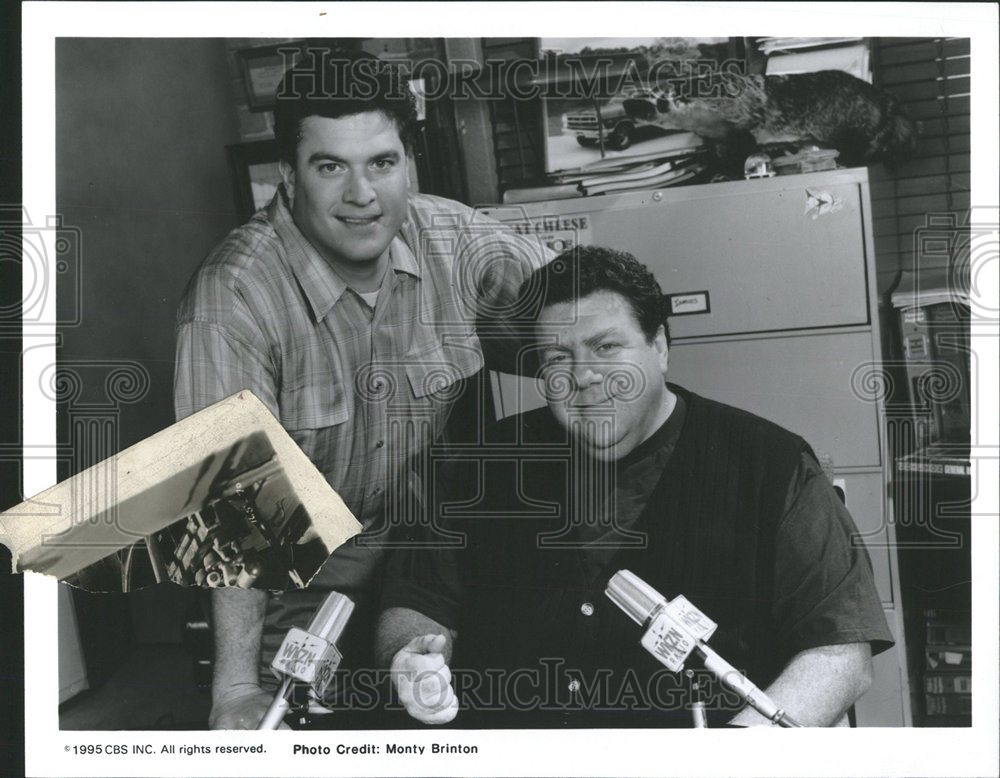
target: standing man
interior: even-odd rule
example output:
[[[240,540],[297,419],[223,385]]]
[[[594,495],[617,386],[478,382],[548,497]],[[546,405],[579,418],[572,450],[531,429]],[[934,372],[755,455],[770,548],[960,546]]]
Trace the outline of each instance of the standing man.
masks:
[[[356,608],[340,647],[348,667],[369,665],[373,601],[383,559],[378,543],[388,529],[385,510],[400,476],[442,432],[465,381],[484,366],[476,320],[485,308],[500,318],[524,278],[543,261],[537,247],[475,217],[474,210],[453,201],[409,193],[408,152],[417,126],[413,99],[399,70],[362,52],[322,52],[311,48],[308,59],[288,71],[276,96],[275,129],[282,183],[270,205],[232,233],[209,255],[194,276],[178,312],[175,405],[178,420],[245,388],[255,392],[333,486],[367,531],[336,551],[305,590],[271,596],[259,591],[217,590],[213,593],[215,663],[211,728],[253,728],[273,696],[260,684],[271,679],[266,669],[289,626],[305,624],[328,591],[337,590],[354,599]],[[339,683],[324,702],[330,707],[348,706],[349,684]]]
[[[603,594],[610,578],[623,568],[633,571],[670,599],[681,594],[719,625],[710,645],[760,687],[796,720],[810,727],[838,724],[871,681],[871,655],[892,646],[865,548],[856,544],[857,530],[805,441],[772,423],[666,382],[669,350],[664,297],[652,274],[628,253],[582,246],[560,254],[523,287],[540,299],[531,317],[548,407],[503,421],[483,451],[458,457],[438,488],[447,491],[435,514],[449,517],[446,528],[467,538],[463,549],[401,550],[390,559],[376,650],[411,717],[436,725],[458,717],[460,726],[520,727],[551,726],[692,726],[683,677],[666,670],[640,645],[640,630]],[[712,722],[745,725],[767,722],[703,677],[706,709]]]

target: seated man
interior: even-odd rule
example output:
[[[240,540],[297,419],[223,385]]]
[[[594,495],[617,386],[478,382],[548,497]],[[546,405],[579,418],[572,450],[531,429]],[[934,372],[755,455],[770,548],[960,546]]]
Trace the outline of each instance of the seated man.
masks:
[[[549,407],[503,421],[478,451],[437,470],[434,517],[439,529],[465,533],[465,547],[398,551],[389,562],[376,643],[376,656],[392,673],[399,699],[413,718],[426,723],[447,723],[461,710],[458,726],[690,726],[688,679],[667,670],[640,646],[641,631],[603,593],[611,576],[629,568],[668,598],[681,594],[720,625],[709,644],[804,726],[839,724],[871,682],[871,655],[892,645],[865,549],[851,541],[857,530],[804,440],[770,422],[665,382],[669,350],[664,298],[652,274],[629,254],[586,246],[565,252],[522,284],[520,310],[526,310]],[[768,722],[700,673],[696,678],[712,724],[754,725]]]

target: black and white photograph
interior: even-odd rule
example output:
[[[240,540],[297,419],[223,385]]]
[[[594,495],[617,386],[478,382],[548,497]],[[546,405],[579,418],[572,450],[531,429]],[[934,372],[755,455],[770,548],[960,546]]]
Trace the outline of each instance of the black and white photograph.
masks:
[[[257,433],[238,442],[228,451],[219,452],[219,467],[210,481],[202,475],[212,469],[211,459],[166,480],[117,507],[119,526],[144,538],[69,575],[57,576],[65,583],[92,591],[129,591],[144,584],[134,554],[148,553],[149,561],[144,583],[171,581],[180,585],[257,587],[280,590],[290,587],[303,588],[330,552],[312,529],[308,513],[295,493],[264,433]],[[143,523],[155,517],[174,494],[189,497],[185,510],[164,527],[153,532]],[[89,526],[113,524],[99,517],[94,521],[74,525],[60,543],[49,541],[49,547],[88,548]],[[20,561],[21,568],[52,575],[63,555],[41,553],[37,560],[24,556]],[[72,533],[82,536],[74,542]]]
[[[539,54],[550,67],[544,75],[552,93],[545,100],[545,137],[546,171],[550,173],[580,168],[592,170],[593,163],[637,155],[645,159],[657,152],[663,159],[689,156],[705,147],[702,139],[680,129],[666,113],[657,111],[657,100],[666,99],[672,84],[697,87],[708,74],[721,75],[724,62],[737,62],[729,56],[730,39],[648,39],[632,42],[620,39],[572,39],[539,40]]]
[[[93,591],[129,591],[132,587],[132,560],[135,553],[148,552],[154,580],[169,580],[179,584],[252,586],[266,570],[274,588],[281,589],[282,579],[289,578],[301,588],[311,575],[293,563],[280,561],[305,534],[310,521],[273,457],[253,446],[267,445],[265,435],[247,438],[239,453],[250,453],[250,459],[236,461],[243,466],[235,477],[205,484],[209,490],[190,513],[176,517],[165,527],[149,534],[137,517],[145,520],[158,513],[160,490],[170,490],[172,494],[184,494],[183,480],[198,484],[198,473],[182,473],[116,507],[121,528],[135,537],[150,535],[69,574],[58,575],[59,568],[78,566],[72,550],[99,548],[101,553],[114,542],[106,538],[90,538],[91,527],[115,526],[100,515],[90,522],[76,524],[58,541],[50,538],[48,546],[34,557],[26,555],[19,560],[21,568],[56,576],[66,583]],[[248,478],[249,491],[245,491],[240,478]],[[255,454],[266,454],[254,464]],[[325,559],[325,547],[316,550]],[[320,565],[310,565],[312,573]]]
[[[43,627],[53,639],[24,665],[27,774],[595,775],[987,775],[997,763],[996,356],[998,207],[995,7],[806,4],[740,9],[737,4],[554,4],[525,21],[526,4],[469,4],[484,18],[444,24],[460,7],[431,4],[123,4],[121,16],[99,3],[23,4],[25,37],[24,162],[23,244],[21,493],[1,506],[0,535],[24,584],[24,640]],[[253,421],[219,409],[251,398]]]
[[[67,585],[88,591],[129,593],[155,583],[172,582],[181,586],[259,588],[278,591],[304,588],[336,547],[360,528],[321,475],[257,398],[244,390],[76,474],[0,515],[0,531],[9,539],[16,569],[52,576]]]
[[[312,530],[308,512],[297,497],[264,433],[258,433],[241,440],[223,455],[223,469],[208,486],[208,491],[197,508],[155,534],[149,544],[157,580],[169,580],[182,585],[255,587],[268,589],[303,588],[331,552]]]

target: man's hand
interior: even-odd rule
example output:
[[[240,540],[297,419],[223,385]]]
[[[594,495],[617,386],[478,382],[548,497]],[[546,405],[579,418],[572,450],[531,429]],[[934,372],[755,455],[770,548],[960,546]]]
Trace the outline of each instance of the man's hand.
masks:
[[[444,724],[454,719],[458,710],[458,701],[451,686],[451,672],[442,653],[447,642],[444,634],[426,634],[413,639],[397,652],[391,662],[391,674],[400,700],[411,717],[425,724]]]
[[[274,695],[265,691],[255,684],[241,684],[219,698],[213,694],[213,704],[209,717],[209,729],[239,730],[256,729],[274,699]],[[278,729],[290,729],[282,721]]]

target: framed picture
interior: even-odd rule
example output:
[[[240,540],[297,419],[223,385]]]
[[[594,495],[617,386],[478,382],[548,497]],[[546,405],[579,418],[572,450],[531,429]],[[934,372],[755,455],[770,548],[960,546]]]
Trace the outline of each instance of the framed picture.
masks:
[[[591,164],[618,159],[639,161],[643,159],[689,156],[703,145],[700,138],[676,128],[658,107],[659,81],[664,75],[696,78],[698,70],[692,70],[692,62],[711,71],[730,55],[730,38],[715,38],[540,38],[540,50],[549,67],[550,94],[544,101],[544,128],[546,173],[551,175],[588,168]]]
[[[273,197],[281,179],[278,164],[278,154],[277,145],[274,140],[259,141],[229,145],[226,149],[234,185],[234,194],[237,211],[242,220],[249,219],[254,213],[267,205]]]
[[[275,102],[275,94],[286,69],[296,63],[301,56],[305,44],[291,42],[243,50],[237,52],[250,110],[257,112],[273,110]]]

